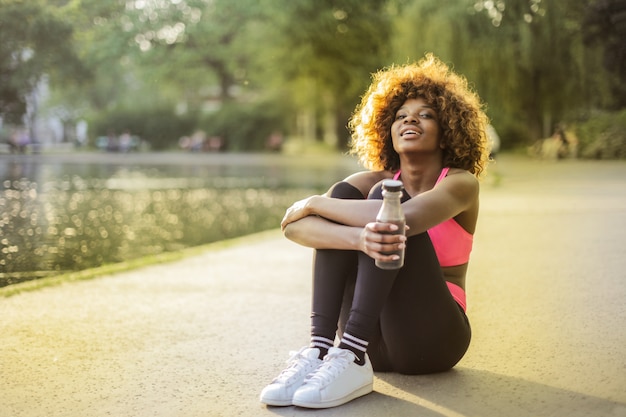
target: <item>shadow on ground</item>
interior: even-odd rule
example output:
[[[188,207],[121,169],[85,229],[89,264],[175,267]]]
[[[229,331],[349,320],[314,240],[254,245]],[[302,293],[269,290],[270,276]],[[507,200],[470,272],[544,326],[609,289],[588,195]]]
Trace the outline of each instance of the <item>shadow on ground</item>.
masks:
[[[376,409],[380,416],[386,415],[391,416],[450,417],[473,416],[508,416],[523,417],[550,416],[589,417],[590,410],[595,410],[593,415],[609,417],[626,417],[626,404],[525,380],[488,371],[460,367],[446,373],[421,376],[407,376],[389,373],[376,373],[375,392],[340,408],[347,415],[362,416],[371,414],[372,409]],[[268,411],[278,416],[333,415],[340,409],[318,410],[310,410],[294,407],[268,407]]]

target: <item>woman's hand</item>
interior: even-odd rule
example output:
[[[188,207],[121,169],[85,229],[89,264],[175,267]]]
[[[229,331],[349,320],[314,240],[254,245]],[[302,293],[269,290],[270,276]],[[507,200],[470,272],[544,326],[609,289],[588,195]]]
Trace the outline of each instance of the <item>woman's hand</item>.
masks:
[[[360,236],[359,249],[360,250],[375,260],[387,261],[391,261],[399,259],[398,255],[385,255],[387,253],[405,248],[406,236],[403,234],[391,234],[397,232],[398,228],[397,224],[376,222],[372,222],[367,224],[363,229]]]
[[[310,215],[315,214],[312,209],[312,205],[311,202],[316,198],[321,196],[314,195],[306,198],[302,200],[295,202],[292,206],[288,208],[281,222],[281,229],[284,230],[287,225]]]

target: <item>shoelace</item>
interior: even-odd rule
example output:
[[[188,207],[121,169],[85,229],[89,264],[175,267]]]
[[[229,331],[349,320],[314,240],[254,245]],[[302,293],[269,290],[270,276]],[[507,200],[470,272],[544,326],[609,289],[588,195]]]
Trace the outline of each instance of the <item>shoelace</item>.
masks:
[[[274,380],[274,382],[288,383],[290,379],[298,376],[299,373],[303,371],[308,372],[306,368],[311,368],[312,363],[311,359],[308,358],[301,353],[305,350],[303,348],[299,351],[291,351],[289,359],[286,362],[289,366],[280,373]]]
[[[306,379],[306,384],[313,384],[322,387],[330,383],[354,361],[354,356],[349,350],[342,350],[327,354],[324,359],[323,363]]]

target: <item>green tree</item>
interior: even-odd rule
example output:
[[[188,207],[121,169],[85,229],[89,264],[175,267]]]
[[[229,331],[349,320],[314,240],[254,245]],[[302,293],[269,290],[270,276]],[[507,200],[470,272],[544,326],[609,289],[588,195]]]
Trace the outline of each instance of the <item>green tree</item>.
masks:
[[[610,94],[611,101],[607,103],[607,107],[618,109],[626,107],[626,0],[597,0],[588,2],[584,10],[583,31],[585,44],[590,48],[598,48],[600,53],[595,56],[595,62],[601,62],[603,67],[607,70],[608,76],[607,84]]]
[[[575,0],[548,2],[544,0],[506,1],[461,0],[443,7],[435,0],[425,0],[408,6],[396,25],[400,30],[394,44],[395,57],[417,59],[429,50],[438,55],[467,77],[487,103],[489,113],[504,140],[510,143],[527,143],[550,134],[554,125],[601,101],[597,91],[602,91],[602,71],[598,72],[596,61],[587,59],[595,53],[585,49],[582,42],[581,27],[584,5]],[[420,31],[410,30],[411,22],[420,22]]]
[[[27,99],[44,75],[50,76],[51,82],[61,83],[70,81],[78,82],[86,77],[87,73],[75,52],[72,25],[66,21],[55,6],[49,6],[44,0],[33,0],[26,2],[15,0],[0,0],[0,73],[0,115],[6,122],[20,124],[27,111]]]
[[[85,61],[97,75],[90,89],[81,91],[83,96],[98,113],[94,116],[98,126],[103,126],[102,114],[119,114],[120,110],[135,113],[137,108],[151,109],[160,114],[169,106],[172,112],[193,114],[203,110],[213,111],[231,101],[245,99],[250,89],[249,77],[251,62],[250,56],[255,52],[255,35],[249,28],[261,20],[259,1],[243,0],[235,2],[220,0],[210,2],[199,0],[185,0],[177,2],[113,1],[105,4],[92,0],[75,0],[76,20],[81,26],[82,52]],[[158,147],[166,145],[160,139]],[[192,132],[178,132],[182,135]]]
[[[43,74],[50,76],[52,91],[51,110],[69,123],[86,115],[118,114],[126,109],[142,109],[135,112],[149,118],[150,108],[162,115],[169,108],[174,116],[186,113],[184,126],[199,112],[209,112],[197,122],[209,133],[239,136],[233,149],[259,149],[272,126],[302,137],[344,147],[349,137],[345,126],[351,112],[369,82],[371,73],[390,64],[417,60],[431,51],[467,77],[488,104],[488,113],[507,144],[523,144],[549,134],[556,123],[599,109],[624,106],[624,65],[622,0],[563,0],[555,3],[544,0],[454,0],[443,5],[439,0],[315,0],[180,0],[174,1],[102,0],[0,0],[0,108],[5,120],[18,120],[26,109],[26,98]],[[75,82],[62,83],[64,77]],[[167,146],[165,137],[159,146]]]
[[[526,138],[520,137],[522,141],[530,141],[551,135],[554,125],[567,117],[581,106],[580,95],[584,85],[585,63],[580,56],[581,40],[580,23],[581,8],[576,1],[547,2],[540,0],[532,0],[526,3],[506,1],[503,5],[499,24],[489,26],[489,36],[483,38],[480,46],[493,51],[487,60],[478,62],[471,70],[472,75],[488,74],[490,79],[482,79],[480,85],[490,100],[493,109],[503,109],[506,113],[494,111],[494,115],[506,125],[513,126],[516,132],[528,131]],[[494,45],[492,39],[497,39],[499,45]],[[485,15],[492,17],[487,9]]]
[[[313,2],[306,0],[284,0],[275,20],[274,57],[276,67],[286,84],[292,89],[299,112],[299,120],[304,121],[304,126],[300,128],[300,134],[309,138],[321,135],[328,144],[343,146],[347,139],[346,123],[351,112],[370,80],[370,74],[388,63],[392,13],[387,3],[374,0],[324,0]]]
[[[198,104],[202,97],[213,94],[208,87],[218,87],[214,94],[219,101],[226,102],[232,100],[237,93],[237,87],[243,85],[249,69],[250,54],[254,50],[246,44],[255,40],[248,28],[262,18],[261,7],[258,1],[246,0],[235,1],[217,0],[209,2],[201,0],[187,0],[178,2],[135,2],[133,7],[127,8],[125,16],[128,21],[128,29],[133,35],[134,57],[155,78],[163,81],[183,92],[186,99],[193,104]]]
[[[351,111],[369,80],[369,74],[387,61],[390,16],[383,2],[350,0],[317,2],[298,1],[218,0],[213,1],[187,0],[178,2],[131,2],[120,18],[127,23],[121,25],[129,34],[134,51],[128,53],[140,67],[144,79],[155,79],[161,94],[169,93],[194,109],[212,101],[221,105],[236,101],[243,104],[252,101],[259,103],[295,103],[296,110],[290,115],[293,120],[308,119],[312,128],[307,131],[312,138],[322,134],[329,143],[346,142],[345,125]],[[236,120],[237,116],[230,105],[229,118]]]

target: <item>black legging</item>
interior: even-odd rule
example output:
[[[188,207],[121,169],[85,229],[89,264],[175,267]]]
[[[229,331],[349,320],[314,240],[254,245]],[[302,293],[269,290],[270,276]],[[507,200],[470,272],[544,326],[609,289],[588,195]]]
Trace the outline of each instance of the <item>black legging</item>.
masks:
[[[408,238],[406,243],[405,264],[400,270],[383,270],[376,267],[373,259],[363,252],[331,249],[319,249],[315,251],[313,269],[312,333],[333,339],[339,325],[340,336],[345,331],[370,341],[367,352],[375,371],[392,371],[408,374],[421,374],[444,371],[453,367],[464,355],[469,345],[471,334],[469,322],[465,314],[452,297],[444,280],[433,246],[427,233],[422,233]],[[364,199],[360,191],[345,181],[334,185],[329,193],[332,198],[355,199]],[[367,198],[382,199],[381,190],[378,186]],[[405,192],[404,201],[410,198]]]

